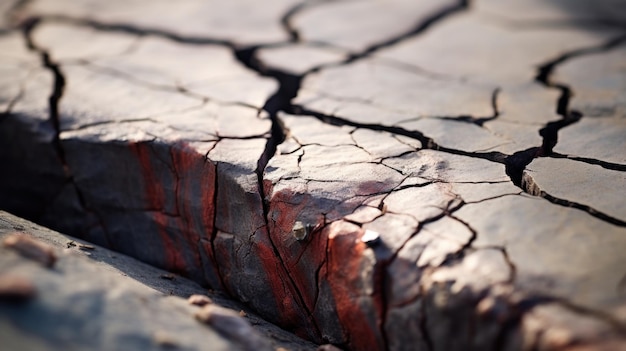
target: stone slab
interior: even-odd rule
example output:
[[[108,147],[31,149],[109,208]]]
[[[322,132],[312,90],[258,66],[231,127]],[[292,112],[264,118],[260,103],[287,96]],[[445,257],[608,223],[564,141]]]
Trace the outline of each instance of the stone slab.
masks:
[[[19,277],[34,285],[35,295],[22,302],[13,302],[2,295],[0,299],[2,340],[5,346],[11,349],[50,350],[65,350],[69,347],[78,350],[108,350],[123,347],[151,350],[175,349],[194,350],[229,350],[236,349],[273,350],[280,347],[287,349],[313,350],[317,347],[298,338],[264,321],[249,310],[215,292],[207,290],[184,278],[142,263],[125,255],[52,231],[4,212],[0,212],[0,238],[4,240],[14,234],[30,237],[51,249],[57,259],[52,267],[47,268],[6,246],[2,247],[0,267],[2,282],[11,277]],[[201,324],[194,316],[202,309],[187,302],[187,297],[193,294],[207,294],[214,305],[233,311],[240,324],[250,327],[249,335],[235,335],[231,329]]]
[[[58,2],[32,1],[10,13],[21,19],[22,27],[0,33],[1,61],[0,161],[10,171],[0,172],[0,208],[9,210],[186,277],[236,298],[270,321],[313,342],[354,350],[540,350],[617,349],[624,344],[624,201],[620,195],[624,169],[619,157],[622,93],[620,88],[623,26],[590,10],[585,2],[495,2],[327,1],[309,2],[271,1],[258,8],[247,1],[162,3]],[[620,4],[601,1],[598,5],[619,17]],[[212,311],[204,311],[198,318],[212,324]]]

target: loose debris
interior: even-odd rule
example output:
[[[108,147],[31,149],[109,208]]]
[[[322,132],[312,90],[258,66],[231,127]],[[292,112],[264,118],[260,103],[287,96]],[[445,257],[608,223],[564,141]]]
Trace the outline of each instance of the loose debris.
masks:
[[[380,235],[376,232],[371,230],[366,230],[361,239],[362,242],[369,246],[374,246],[379,243],[380,239]]]
[[[160,277],[161,279],[170,280],[174,280],[175,278],[176,277],[172,274],[168,274],[170,273],[166,274],[161,274]]]
[[[199,321],[212,327],[227,338],[231,338],[241,343],[246,350],[272,350],[268,343],[253,329],[251,325],[236,312],[226,308],[210,304],[205,306],[195,314],[195,318]]]
[[[300,221],[296,221],[294,224],[292,231],[293,236],[297,239],[295,240],[301,241],[305,239],[308,235],[308,231],[305,225]]]
[[[208,305],[213,303],[213,300],[207,296],[205,295],[195,294],[190,296],[187,300],[189,304],[193,305],[202,306]]]
[[[12,249],[16,251],[23,256],[41,263],[44,267],[52,268],[56,260],[56,256],[52,247],[36,240],[28,234],[22,233],[16,233],[9,236],[3,240],[3,246]]]
[[[0,301],[21,302],[32,299],[36,294],[36,289],[33,283],[28,279],[18,276],[5,274],[5,275],[0,276]]]
[[[166,349],[177,349],[179,346],[178,342],[175,339],[172,335],[166,332],[159,330],[153,334],[153,341],[159,346]]]
[[[71,241],[67,243],[67,248],[76,247],[77,247],[82,250],[95,250],[95,246],[86,244],[78,243],[72,240],[73,241]]]

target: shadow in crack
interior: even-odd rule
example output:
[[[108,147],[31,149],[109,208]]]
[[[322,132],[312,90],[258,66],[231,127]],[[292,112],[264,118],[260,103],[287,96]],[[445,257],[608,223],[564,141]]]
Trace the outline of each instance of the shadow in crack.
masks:
[[[545,2],[568,13],[568,14],[573,20],[586,18],[595,20],[599,23],[603,23],[609,25],[618,25],[623,27],[626,26],[626,2],[619,0],[550,0]]]

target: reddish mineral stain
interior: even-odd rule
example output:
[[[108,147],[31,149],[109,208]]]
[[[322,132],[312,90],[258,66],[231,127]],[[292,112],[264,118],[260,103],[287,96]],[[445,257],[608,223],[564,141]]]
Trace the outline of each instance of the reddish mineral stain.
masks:
[[[327,228],[329,237],[329,243],[328,282],[331,288],[336,307],[339,320],[344,329],[344,333],[354,349],[361,350],[380,349],[378,333],[368,321],[368,318],[360,306],[360,300],[368,296],[362,296],[362,290],[360,282],[361,278],[363,252],[366,248],[365,244],[358,240],[363,231],[358,227],[345,222],[336,222]]]
[[[184,259],[181,255],[181,251],[179,247],[170,237],[167,231],[168,225],[168,217],[162,212],[165,202],[165,193],[160,181],[155,173],[151,162],[155,157],[152,153],[150,144],[144,143],[134,143],[129,145],[132,152],[137,156],[142,173],[145,197],[147,202],[146,207],[155,210],[154,217],[158,233],[164,248],[165,254],[165,268],[169,270],[180,271],[184,271]]]
[[[213,230],[215,213],[214,208],[216,170],[214,164],[206,161],[204,157],[186,144],[181,142],[175,144],[170,147],[171,166],[175,184],[172,185],[175,191],[172,195],[165,192],[163,182],[154,166],[158,160],[150,143],[139,143],[131,144],[131,149],[138,159],[142,174],[147,208],[154,209],[153,217],[156,224],[158,233],[165,250],[166,269],[183,273],[202,269],[200,250],[205,248],[209,257],[215,265],[212,249],[203,244],[200,248],[198,244],[201,238],[209,239]],[[167,200],[173,199],[175,203],[175,216],[166,214],[164,210]]]

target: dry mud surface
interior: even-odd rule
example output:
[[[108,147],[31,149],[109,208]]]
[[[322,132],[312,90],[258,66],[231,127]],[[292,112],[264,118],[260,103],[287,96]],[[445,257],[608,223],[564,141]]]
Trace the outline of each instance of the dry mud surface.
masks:
[[[405,0],[231,1],[164,1],[33,0],[4,2],[0,36],[0,209],[181,275],[238,300],[269,321],[311,342],[355,350],[614,350],[626,347],[626,3],[616,0],[537,0],[413,1]]]

